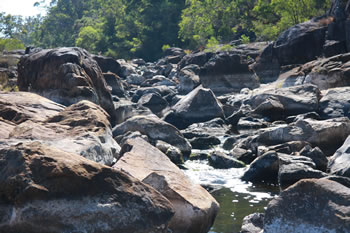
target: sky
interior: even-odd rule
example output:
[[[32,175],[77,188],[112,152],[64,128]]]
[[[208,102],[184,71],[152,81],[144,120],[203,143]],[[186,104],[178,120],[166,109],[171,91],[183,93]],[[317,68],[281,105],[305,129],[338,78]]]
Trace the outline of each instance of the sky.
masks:
[[[34,16],[41,13],[43,15],[45,11],[42,9],[33,6],[35,2],[39,1],[41,0],[0,0],[0,12],[4,12],[7,14],[15,15],[30,16]]]

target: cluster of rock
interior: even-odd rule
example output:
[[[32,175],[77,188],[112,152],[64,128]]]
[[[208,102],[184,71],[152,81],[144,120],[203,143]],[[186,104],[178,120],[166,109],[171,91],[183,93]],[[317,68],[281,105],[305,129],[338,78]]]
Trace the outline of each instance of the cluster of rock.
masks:
[[[243,232],[350,232],[350,226],[350,136],[350,94],[350,55],[348,33],[347,5],[342,1],[335,1],[328,15],[290,28],[273,43],[256,43],[236,46],[230,51],[185,53],[181,48],[171,48],[165,51],[165,57],[152,63],[139,59],[128,61],[92,55],[80,48],[64,48],[28,51],[19,61],[17,82],[20,92],[0,93],[0,165],[1,231],[12,232],[117,232],[157,232],[195,233],[209,232],[220,206],[205,189],[189,180],[178,167],[187,159],[206,159],[211,166],[220,169],[247,167],[241,179],[254,183],[270,183],[279,185],[284,191],[267,206],[266,213],[247,216],[242,227]],[[193,149],[202,150],[200,154],[193,153]]]
[[[140,77],[151,82],[152,78],[168,85],[171,81],[149,70],[148,78],[141,76],[138,72],[144,63],[140,60],[130,63],[99,56],[93,56],[81,48],[59,48],[29,51],[19,60],[17,83],[20,92],[0,92],[0,160],[1,232],[128,232],[132,233],[199,232],[209,232],[220,206],[205,189],[189,180],[175,164],[183,163],[183,156],[189,156],[191,152],[191,145],[177,128],[159,118],[159,99],[168,107],[169,103],[165,95],[169,95],[169,100],[176,97],[176,91],[167,85],[142,87],[135,83]],[[164,73],[168,65],[158,65],[156,69],[160,67]]]

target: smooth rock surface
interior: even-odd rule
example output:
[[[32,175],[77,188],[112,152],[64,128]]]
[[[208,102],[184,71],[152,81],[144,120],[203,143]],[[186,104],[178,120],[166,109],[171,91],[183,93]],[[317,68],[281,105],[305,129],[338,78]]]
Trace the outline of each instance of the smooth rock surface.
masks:
[[[140,138],[128,140],[123,147],[127,146],[132,149],[123,155],[113,167],[124,171],[150,185],[164,195],[172,204],[176,213],[170,222],[169,227],[175,233],[207,233],[213,223],[219,209],[219,205],[211,195],[203,188],[197,184],[193,184],[182,171],[167,158],[163,153]]]
[[[176,105],[172,107],[170,112],[166,116],[165,114],[164,120],[180,129],[183,129],[194,123],[203,122],[211,120],[218,117],[224,118],[224,114],[222,106],[215,96],[213,92],[209,89],[204,88],[201,86],[199,86],[179,101]]]
[[[43,145],[38,142],[18,144],[10,147],[0,144],[0,191],[1,197],[0,220],[0,231],[12,233],[24,232],[35,233],[69,233],[73,232],[102,233],[122,232],[129,233],[161,233],[165,232],[166,225],[173,215],[172,204],[157,191],[124,173],[88,160],[80,156]]]

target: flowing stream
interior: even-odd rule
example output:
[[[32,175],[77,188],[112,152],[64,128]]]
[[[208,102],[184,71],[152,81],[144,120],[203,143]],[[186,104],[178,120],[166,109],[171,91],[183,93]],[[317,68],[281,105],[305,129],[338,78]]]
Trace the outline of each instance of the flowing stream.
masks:
[[[240,232],[243,218],[248,215],[257,212],[263,213],[268,203],[279,191],[278,187],[263,185],[259,186],[255,186],[249,183],[243,182],[240,178],[244,172],[244,168],[220,169],[215,169],[208,165],[208,161],[188,161],[184,164],[186,169],[184,171],[190,178],[193,181],[200,184],[205,187],[210,187],[210,189],[215,189],[211,193],[220,204],[220,211],[210,232],[211,233],[235,233]]]

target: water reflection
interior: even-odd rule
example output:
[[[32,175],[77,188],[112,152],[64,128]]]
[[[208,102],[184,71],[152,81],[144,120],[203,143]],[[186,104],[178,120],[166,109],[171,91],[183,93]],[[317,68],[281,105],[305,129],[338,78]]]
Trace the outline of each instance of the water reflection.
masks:
[[[263,212],[268,203],[274,196],[278,194],[278,188],[271,186],[254,186],[250,183],[243,182],[240,178],[244,172],[244,168],[236,169],[238,168],[226,169],[215,169],[208,165],[207,161],[186,161],[185,167],[188,169],[184,171],[191,179],[191,180],[204,186],[213,188],[216,190],[211,193],[220,204],[220,211],[210,232],[211,233],[235,233],[240,231],[243,218],[252,213],[259,212]]]

